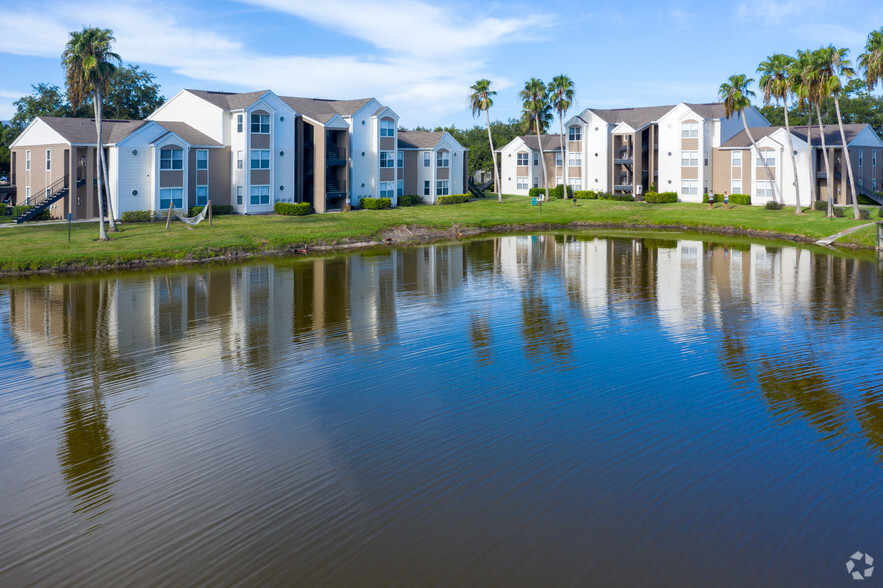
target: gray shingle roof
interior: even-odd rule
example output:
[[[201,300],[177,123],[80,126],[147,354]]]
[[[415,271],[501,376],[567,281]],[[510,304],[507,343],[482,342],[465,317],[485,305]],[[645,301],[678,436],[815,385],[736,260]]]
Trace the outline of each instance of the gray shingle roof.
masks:
[[[648,124],[660,120],[658,119],[671,110],[676,105],[669,105],[667,106],[639,107],[635,108],[607,109],[588,109],[593,113],[606,122],[616,124],[621,123],[625,123],[635,129],[640,129]]]
[[[555,151],[560,151],[561,149],[559,138],[562,136],[559,134],[554,134],[550,135],[542,135],[543,149],[544,152]],[[538,144],[536,135],[518,136],[532,150],[539,151]]]
[[[746,132],[743,130],[721,146],[722,149],[750,148],[751,143]],[[841,147],[841,139],[838,125],[824,125],[826,147]],[[860,132],[866,128],[868,124],[844,124],[844,132],[847,143],[851,143]],[[773,133],[785,127],[751,127],[751,133],[756,141]],[[795,126],[790,128],[794,136],[806,142],[808,134],[806,126]],[[812,129],[812,145],[820,148],[822,144],[818,126],[814,125]]]
[[[310,98],[280,96],[281,99],[298,113],[306,116],[323,124],[327,122],[336,115],[346,117],[352,115],[372,100],[372,98],[367,98],[351,100],[333,100]]]
[[[57,132],[66,140],[72,144],[95,144],[96,138],[95,119],[85,118],[51,117],[40,116],[40,119]],[[105,144],[115,143],[142,126],[147,121],[133,120],[111,120],[102,120],[102,138]]]
[[[154,121],[166,130],[174,133],[180,137],[190,145],[201,146],[213,146],[220,147],[224,145],[214,140],[186,123],[181,122],[159,121]]]
[[[725,109],[723,103],[708,103],[696,104],[684,103],[690,108],[705,119],[718,119],[725,116]]]
[[[440,142],[446,133],[444,131],[440,132],[418,131],[398,131],[398,147],[401,149],[432,149]]]
[[[186,91],[208,102],[225,110],[239,110],[247,108],[253,104],[264,94],[269,90],[265,90],[243,93],[236,93],[187,89]]]

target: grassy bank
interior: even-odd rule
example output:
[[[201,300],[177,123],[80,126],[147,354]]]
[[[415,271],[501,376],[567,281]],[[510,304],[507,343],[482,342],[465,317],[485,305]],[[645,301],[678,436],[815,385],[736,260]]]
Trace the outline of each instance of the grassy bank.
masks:
[[[491,199],[450,206],[418,206],[379,211],[361,210],[338,214],[310,215],[305,217],[259,216],[216,216],[212,228],[205,222],[192,229],[177,221],[167,232],[163,223],[128,223],[106,243],[97,241],[97,225],[89,223],[72,225],[70,244],[67,224],[0,228],[0,272],[11,273],[33,270],[64,270],[118,264],[125,265],[169,260],[198,259],[276,251],[292,251],[321,245],[332,246],[390,238],[394,240],[472,232],[480,229],[515,230],[545,226],[626,226],[707,230],[811,241],[866,222],[847,219],[826,219],[821,211],[795,216],[792,209],[772,211],[759,207],[740,206],[725,210],[721,204],[710,210],[704,205],[682,203],[662,205],[582,200],[575,207],[571,201],[553,201],[541,207],[531,207],[526,197],[506,196],[502,205]],[[866,247],[874,247],[874,231],[871,227],[844,237],[842,243]]]

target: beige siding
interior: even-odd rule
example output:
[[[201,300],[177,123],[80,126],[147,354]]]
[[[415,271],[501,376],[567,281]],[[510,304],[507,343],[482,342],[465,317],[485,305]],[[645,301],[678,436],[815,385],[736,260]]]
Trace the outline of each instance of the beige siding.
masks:
[[[213,204],[232,204],[232,199],[236,197],[232,195],[231,178],[231,151],[229,147],[221,149],[212,149],[208,150],[210,175],[208,180],[209,186],[209,197]]]
[[[182,187],[184,178],[183,171],[173,170],[164,170],[160,172],[159,187]]]
[[[436,173],[438,180],[445,180],[450,179],[450,168],[437,168]]]
[[[699,175],[699,171],[698,167],[681,167],[681,175],[682,179],[698,179]]]
[[[259,170],[250,170],[250,185],[269,185],[270,181],[270,170],[264,169]]]
[[[687,139],[681,138],[681,146],[682,150],[697,151],[699,148],[699,142],[698,138],[685,138]]]
[[[379,140],[379,149],[386,151],[391,151],[396,149],[396,142],[395,138],[391,137],[381,137]]]
[[[418,165],[422,166],[422,155],[414,151],[404,151],[404,168],[405,172],[404,179],[404,194],[409,195],[422,194],[418,185]]]
[[[396,178],[395,173],[395,169],[385,168],[379,170],[379,181],[395,181]]]

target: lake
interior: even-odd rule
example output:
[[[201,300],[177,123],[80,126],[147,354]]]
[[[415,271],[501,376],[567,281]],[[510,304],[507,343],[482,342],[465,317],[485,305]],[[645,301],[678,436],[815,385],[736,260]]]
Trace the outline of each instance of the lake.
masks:
[[[504,585],[829,586],[851,584],[848,560],[860,574],[870,566],[849,558],[859,552],[883,559],[883,281],[877,261],[771,243],[657,235],[607,237],[590,233],[503,237],[450,244],[92,277],[16,280],[0,287],[0,585],[66,585],[491,584]]]

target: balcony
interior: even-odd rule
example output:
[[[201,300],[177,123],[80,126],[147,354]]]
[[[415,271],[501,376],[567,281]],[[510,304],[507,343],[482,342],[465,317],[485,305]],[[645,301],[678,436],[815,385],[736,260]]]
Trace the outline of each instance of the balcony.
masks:
[[[333,198],[345,196],[347,192],[346,183],[346,179],[328,179],[326,182],[326,197]]]
[[[630,165],[633,163],[633,159],[630,155],[626,156],[624,154],[620,154],[620,157],[614,159],[614,164]]]
[[[339,166],[346,165],[347,161],[346,151],[346,147],[339,147],[332,145],[326,146],[326,164],[329,166]]]
[[[614,185],[614,191],[630,192],[634,189],[633,188],[632,184],[618,184]]]

